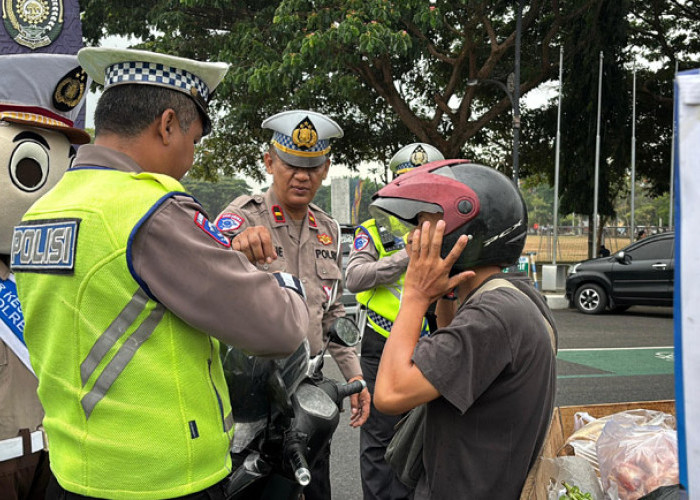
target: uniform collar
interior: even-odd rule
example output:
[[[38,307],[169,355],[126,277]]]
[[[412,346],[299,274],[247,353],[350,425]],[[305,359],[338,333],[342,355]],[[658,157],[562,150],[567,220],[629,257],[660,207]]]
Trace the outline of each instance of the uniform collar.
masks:
[[[120,171],[140,173],[144,171],[139,164],[126,154],[107,147],[91,144],[86,144],[79,148],[71,168],[84,167],[92,167],[96,166],[113,168]]]
[[[270,187],[264,195],[265,204],[266,204],[271,223],[276,227],[289,225],[289,217],[285,212],[276,196],[272,187]],[[308,207],[305,219],[305,224],[311,229],[318,231],[318,220],[314,211],[309,208]]]

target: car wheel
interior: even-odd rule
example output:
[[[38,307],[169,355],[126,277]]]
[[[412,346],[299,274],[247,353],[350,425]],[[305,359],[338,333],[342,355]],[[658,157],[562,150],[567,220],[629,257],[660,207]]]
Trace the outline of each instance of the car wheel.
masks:
[[[601,286],[592,283],[588,283],[579,287],[576,292],[574,302],[577,309],[581,312],[587,314],[597,314],[601,313],[605,310],[607,303],[607,295]]]

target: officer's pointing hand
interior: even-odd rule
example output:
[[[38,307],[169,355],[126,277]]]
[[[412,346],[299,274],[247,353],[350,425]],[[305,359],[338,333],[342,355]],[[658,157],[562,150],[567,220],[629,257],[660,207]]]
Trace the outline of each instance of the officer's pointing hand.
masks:
[[[271,262],[277,258],[277,254],[272,243],[271,235],[268,228],[263,226],[253,226],[247,228],[232,239],[232,248],[245,254],[245,255],[251,263],[260,265],[273,263]]]

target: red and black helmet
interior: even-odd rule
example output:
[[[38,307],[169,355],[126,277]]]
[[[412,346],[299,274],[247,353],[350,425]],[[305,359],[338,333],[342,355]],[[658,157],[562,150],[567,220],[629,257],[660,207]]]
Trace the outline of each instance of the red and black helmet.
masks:
[[[383,212],[407,224],[416,226],[420,212],[441,213],[446,224],[442,250],[444,258],[462,234],[467,235],[471,240],[453,268],[455,272],[487,265],[507,266],[516,263],[525,244],[527,228],[527,209],[521,194],[511,179],[492,168],[462,160],[444,160],[429,163],[405,173],[381,189],[374,196],[369,210],[379,218]]]

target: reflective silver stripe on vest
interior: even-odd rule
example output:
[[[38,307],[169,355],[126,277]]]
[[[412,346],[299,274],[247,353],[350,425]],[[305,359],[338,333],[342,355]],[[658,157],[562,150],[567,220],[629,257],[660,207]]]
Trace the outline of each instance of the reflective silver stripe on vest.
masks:
[[[141,324],[126,340],[115,355],[109,362],[97,379],[93,388],[81,401],[86,417],[89,418],[95,406],[105,395],[113,383],[123,371],[140,347],[151,335],[165,313],[164,305],[158,304]],[[97,362],[85,360],[81,367],[81,376],[83,376],[82,370],[83,366],[93,366],[91,371],[85,373],[87,380],[106,353],[118,338],[102,341],[109,335],[114,336],[117,330],[110,332],[111,326],[118,322],[118,317],[99,339],[88,357],[97,352],[104,352]],[[131,317],[133,311],[129,309],[133,303],[133,308],[142,311],[145,305],[141,305],[139,300],[133,300],[143,291],[139,290],[132,300],[121,312],[120,316]],[[105,351],[103,344],[98,350],[97,345],[103,343],[109,345]]]
[[[231,412],[225,417],[224,422],[224,431],[227,432],[232,428],[234,424],[234,420],[232,412]]]
[[[376,288],[383,288],[390,292],[396,299],[400,301],[401,298],[402,288],[396,286],[390,285],[384,285]]]
[[[93,346],[90,352],[81,365],[81,381],[84,386],[98,365],[113,346],[132,324],[144,309],[149,299],[143,290],[139,288],[132,298]]]

